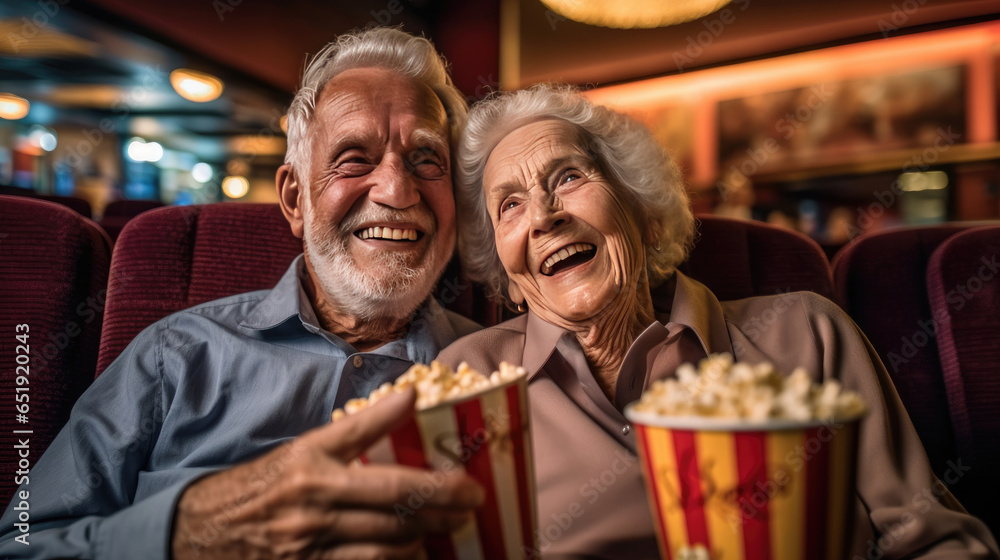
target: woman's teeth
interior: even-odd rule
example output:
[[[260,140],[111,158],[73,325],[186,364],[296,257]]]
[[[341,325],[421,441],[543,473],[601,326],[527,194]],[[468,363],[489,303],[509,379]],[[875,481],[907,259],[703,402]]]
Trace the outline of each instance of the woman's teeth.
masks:
[[[375,239],[398,240],[411,240],[415,241],[417,238],[417,231],[412,229],[398,229],[386,227],[377,227],[370,227],[360,232],[359,237],[362,239]]]
[[[580,252],[589,251],[594,249],[594,245],[583,243],[576,243],[561,249],[557,252],[547,258],[541,266],[541,274],[550,275],[555,264],[571,256]]]

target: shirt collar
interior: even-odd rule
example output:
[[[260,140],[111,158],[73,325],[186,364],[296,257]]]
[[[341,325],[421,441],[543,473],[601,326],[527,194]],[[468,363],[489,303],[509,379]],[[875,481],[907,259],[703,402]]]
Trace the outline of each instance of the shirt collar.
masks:
[[[677,271],[674,282],[667,282],[653,293],[654,307],[662,309],[669,308],[668,324],[655,320],[639,338],[666,338],[672,324],[693,329],[707,354],[731,351],[731,344],[722,307],[713,293],[701,283]],[[565,336],[573,337],[571,332],[543,320],[529,309],[524,323],[525,343],[522,365],[527,371],[529,382],[550,358],[561,338]]]
[[[306,295],[302,286],[305,275],[304,259],[301,253],[294,260],[278,282],[247,316],[240,326],[253,330],[264,331],[275,329],[283,325],[296,316],[301,317],[302,323],[316,326],[318,322],[310,301]]]
[[[411,318],[409,328],[405,336],[402,340],[390,342],[387,346],[399,343],[405,344],[405,356],[401,356],[413,362],[430,364],[442,350],[457,338],[456,334],[449,320],[443,307],[432,297],[428,297]]]
[[[312,305],[303,287],[306,274],[304,259],[300,253],[272,290],[263,298],[240,325],[261,332],[278,330],[287,325],[301,324],[305,329],[315,333],[325,333],[321,327]],[[414,313],[407,334],[401,339],[387,343],[372,353],[390,355],[416,362],[430,363],[441,350],[458,337],[442,306],[431,296]],[[343,346],[346,351],[354,352],[352,348],[335,335],[329,334],[331,341]]]
[[[675,287],[670,308],[669,321],[689,327],[695,332],[707,354],[731,351],[732,346],[722,306],[714,294],[703,284],[677,271],[675,275]],[[654,303],[665,301],[670,302],[670,295],[653,292]]]

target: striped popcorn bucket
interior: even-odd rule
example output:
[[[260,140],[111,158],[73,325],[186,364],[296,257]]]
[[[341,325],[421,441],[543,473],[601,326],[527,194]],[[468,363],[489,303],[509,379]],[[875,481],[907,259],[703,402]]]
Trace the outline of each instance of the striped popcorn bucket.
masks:
[[[415,513],[441,482],[445,473],[461,469],[483,486],[486,495],[485,504],[476,512],[475,521],[447,535],[428,535],[424,542],[427,558],[467,560],[521,559],[525,550],[536,550],[536,512],[531,442],[525,378],[521,377],[476,394],[418,411],[410,421],[377,442],[361,456],[362,463],[389,463],[431,469],[427,482],[412,493],[407,503],[397,504],[396,511],[401,520]]]
[[[701,418],[668,418],[626,409],[626,416],[634,425],[650,506],[657,531],[661,557],[670,560],[843,560],[850,538],[857,454],[858,418],[840,421],[797,422],[778,419],[752,424]]]

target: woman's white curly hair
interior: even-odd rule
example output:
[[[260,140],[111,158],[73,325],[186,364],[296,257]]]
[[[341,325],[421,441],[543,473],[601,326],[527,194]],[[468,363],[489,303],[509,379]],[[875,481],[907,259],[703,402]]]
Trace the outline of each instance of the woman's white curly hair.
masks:
[[[544,119],[558,119],[574,124],[581,130],[586,150],[612,185],[619,187],[634,214],[641,232],[651,227],[657,233],[658,243],[646,244],[646,261],[650,284],[655,285],[671,274],[686,258],[694,236],[694,220],[688,196],[678,166],[660,146],[646,127],[625,115],[589,102],[574,87],[542,84],[523,90],[496,94],[477,104],[471,110],[459,146],[456,171],[456,203],[458,215],[458,247],[464,270],[472,279],[485,285],[492,296],[510,304],[508,289],[509,279],[498,256],[492,222],[485,202],[482,182],[487,159],[500,140],[519,127]]]
[[[465,97],[454,85],[448,73],[446,63],[428,39],[411,35],[395,28],[382,27],[342,34],[313,57],[304,71],[301,86],[296,93],[288,110],[286,163],[301,169],[308,167],[308,130],[315,114],[316,103],[325,85],[338,74],[351,69],[377,67],[392,70],[423,83],[433,90],[445,108],[451,130],[451,145],[455,146],[468,113],[468,107]]]

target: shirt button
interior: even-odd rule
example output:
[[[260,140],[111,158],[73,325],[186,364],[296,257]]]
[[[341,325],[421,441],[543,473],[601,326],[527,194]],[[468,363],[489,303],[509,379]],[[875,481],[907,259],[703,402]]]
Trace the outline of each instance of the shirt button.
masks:
[[[622,427],[622,434],[625,436],[629,435],[631,431],[631,426],[627,424]]]
[[[353,363],[354,367],[358,368],[362,367],[364,362],[362,357],[359,355],[355,355],[353,359]]]

